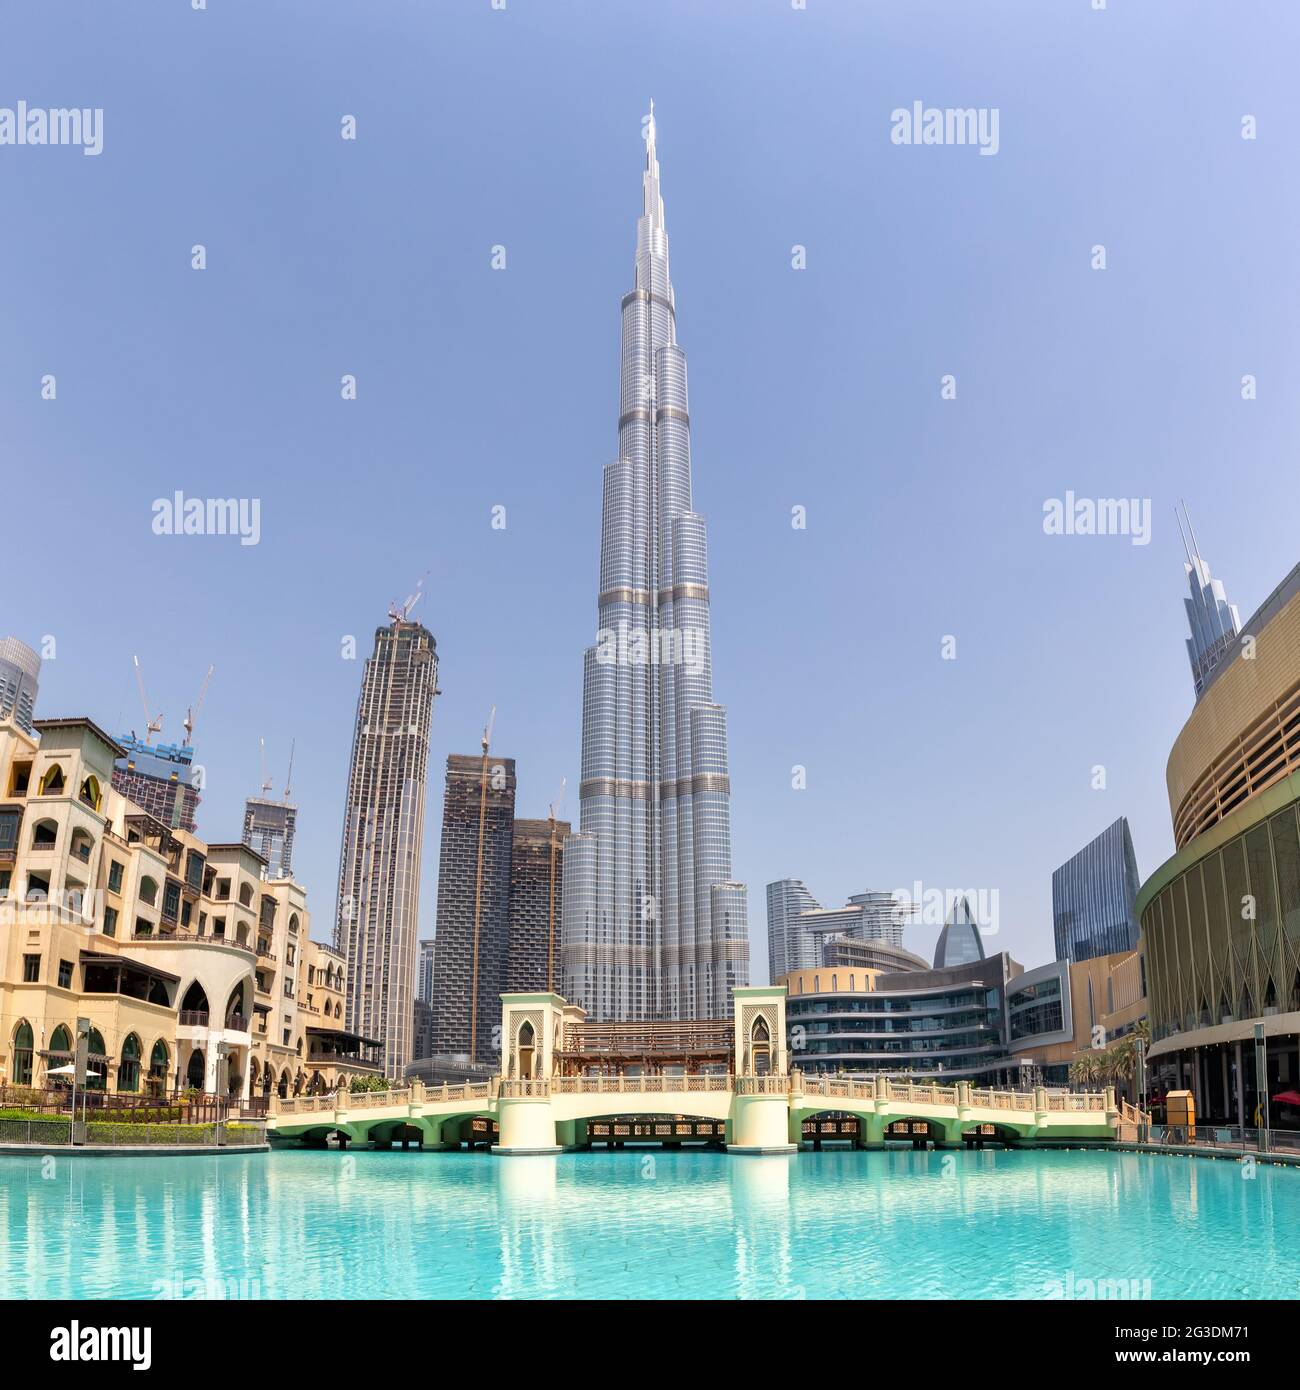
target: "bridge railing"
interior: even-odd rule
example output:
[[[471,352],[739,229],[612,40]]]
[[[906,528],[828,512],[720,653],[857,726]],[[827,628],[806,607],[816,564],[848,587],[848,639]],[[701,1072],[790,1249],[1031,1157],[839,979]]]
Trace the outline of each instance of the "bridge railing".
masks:
[[[733,1078],[726,1074],[651,1074],[635,1076],[553,1076],[549,1083],[551,1094],[600,1094],[621,1093],[644,1094],[675,1093],[725,1093],[732,1089]],[[504,1087],[515,1083],[505,1082]]]

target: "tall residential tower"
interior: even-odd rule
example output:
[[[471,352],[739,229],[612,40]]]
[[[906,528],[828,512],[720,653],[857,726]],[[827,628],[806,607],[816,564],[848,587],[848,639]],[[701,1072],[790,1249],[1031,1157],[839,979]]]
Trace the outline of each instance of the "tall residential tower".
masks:
[[[645,125],[646,162],[635,258],[635,287],[622,298],[620,396],[616,460],[604,467],[597,640],[585,651],[579,833],[567,839],[564,856],[563,993],[599,1021],[727,1017],[733,986],[748,984],[746,888],[732,881],[726,710],[713,702],[706,525],[692,505],[686,358],[678,344],[652,107]]]
[[[437,682],[436,644],[428,629],[408,619],[412,601],[390,611],[391,625],[376,630],[374,651],[365,666],[356,717],[341,847],[335,945],[347,957],[346,1000],[348,1029],[382,1044],[385,1074],[400,1078],[411,1057],[415,963],[430,723]]]

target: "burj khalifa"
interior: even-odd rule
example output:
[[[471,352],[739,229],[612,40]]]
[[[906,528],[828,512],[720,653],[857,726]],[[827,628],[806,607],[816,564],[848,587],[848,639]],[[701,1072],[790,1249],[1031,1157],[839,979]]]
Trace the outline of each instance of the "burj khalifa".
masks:
[[[678,343],[652,103],[644,125],[646,148],[642,213],[637,224],[635,287],[622,298],[620,395],[617,459],[604,467],[597,634],[584,656],[579,832],[564,841],[562,956],[564,994],[597,1021],[721,1019],[730,1015],[732,988],[749,983],[746,886],[731,881],[730,787],[725,708],[713,700],[706,527],[692,505],[686,357]]]

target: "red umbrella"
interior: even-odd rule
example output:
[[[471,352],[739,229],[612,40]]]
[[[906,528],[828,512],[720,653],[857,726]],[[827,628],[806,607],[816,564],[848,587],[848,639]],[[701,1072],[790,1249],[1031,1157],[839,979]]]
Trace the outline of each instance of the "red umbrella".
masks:
[[[1293,1090],[1289,1090],[1280,1093],[1272,1097],[1273,1103],[1295,1107],[1300,1107],[1300,1092]]]

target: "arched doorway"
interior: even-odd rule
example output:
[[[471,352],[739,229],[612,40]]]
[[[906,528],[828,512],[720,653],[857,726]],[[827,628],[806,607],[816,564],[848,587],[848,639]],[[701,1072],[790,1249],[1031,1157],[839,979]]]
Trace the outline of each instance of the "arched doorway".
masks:
[[[88,1090],[107,1090],[108,1059],[103,1038],[98,1029],[91,1027],[88,1036],[88,1064],[85,1084]]]
[[[14,1033],[12,1074],[13,1084],[20,1086],[30,1086],[32,1082],[34,1049],[34,1041],[32,1029],[27,1020],[22,1020]]]
[[[201,1092],[205,1089],[206,1069],[206,1061],[204,1053],[201,1049],[196,1048],[191,1054],[187,1067],[186,1074],[187,1087]]]
[[[71,1033],[65,1025],[58,1025],[51,1037],[47,1061],[47,1074],[50,1068],[66,1065],[74,1057]],[[66,1076],[47,1077],[47,1083],[63,1088],[70,1087],[70,1079]]]
[[[169,1069],[169,1051],[164,1041],[160,1039],[154,1043],[151,1053],[148,1081],[149,1092],[156,1095],[163,1095],[167,1088]]]
[[[134,1092],[138,1090],[140,1078],[141,1045],[138,1036],[131,1032],[124,1041],[117,1074],[117,1091],[122,1092]]]

